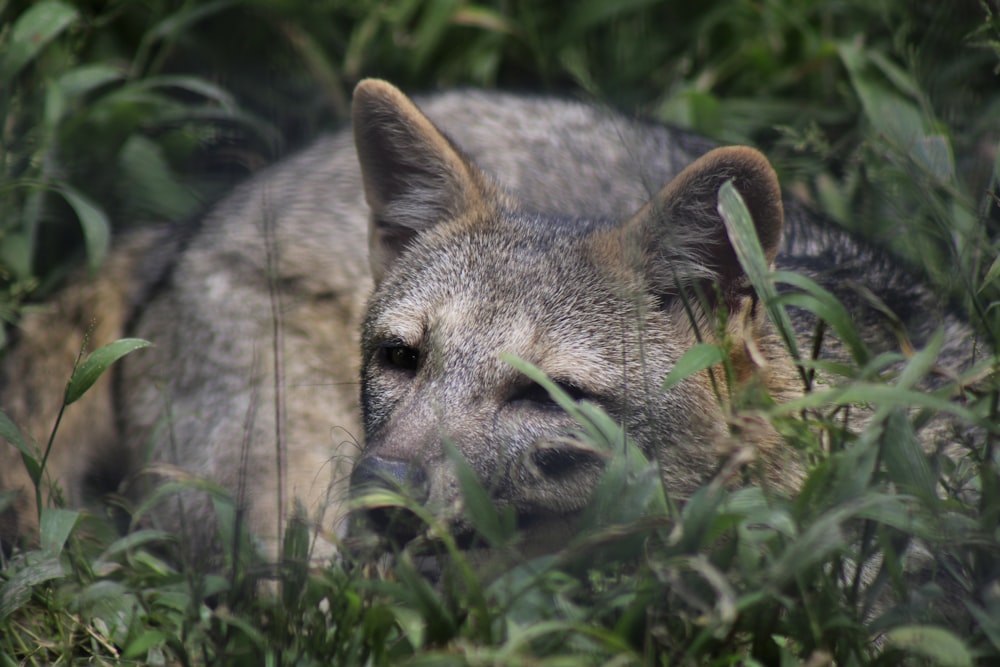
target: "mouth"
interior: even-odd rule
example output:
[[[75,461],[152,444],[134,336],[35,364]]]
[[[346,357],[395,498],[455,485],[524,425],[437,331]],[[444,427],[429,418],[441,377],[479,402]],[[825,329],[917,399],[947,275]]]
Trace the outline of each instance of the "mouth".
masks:
[[[435,586],[440,586],[455,576],[462,578],[470,569],[480,581],[488,582],[518,566],[540,557],[552,555],[564,549],[571,539],[573,522],[564,517],[560,520],[534,515],[519,517],[517,536],[513,544],[500,548],[492,547],[480,533],[466,524],[449,526],[449,533],[453,546],[449,545],[430,529],[402,543],[397,541],[397,536],[379,535],[380,548],[374,555],[393,570],[402,566]]]
[[[571,542],[578,526],[579,513],[561,514],[530,512],[518,512],[515,516],[515,527],[509,539],[499,542],[490,539],[467,518],[462,516],[450,520],[437,519],[429,523],[420,514],[403,507],[368,507],[352,526],[351,533],[356,538],[363,533],[371,554],[398,554],[405,551],[415,559],[448,557],[455,550],[471,562],[494,559],[490,554],[503,555],[506,560],[525,560],[561,551]],[[448,536],[446,541],[442,534],[445,530]]]

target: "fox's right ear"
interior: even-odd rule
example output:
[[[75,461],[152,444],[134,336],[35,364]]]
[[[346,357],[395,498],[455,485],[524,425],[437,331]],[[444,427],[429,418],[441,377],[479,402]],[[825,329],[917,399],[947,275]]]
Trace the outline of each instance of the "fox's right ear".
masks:
[[[739,307],[743,297],[752,294],[752,289],[737,258],[718,208],[718,193],[723,184],[731,180],[744,200],[753,220],[758,237],[768,263],[773,263],[780,246],[784,219],[781,192],[776,174],[766,158],[756,150],[744,147],[725,147],[710,151],[685,169],[626,224],[627,235],[638,249],[650,289],[668,295],[686,286],[702,284],[704,295],[711,299],[714,291],[709,285],[716,284],[730,310]]]
[[[359,83],[354,92],[352,111],[353,132],[362,174],[366,199],[371,211],[369,235],[369,259],[376,284],[380,281],[390,266],[417,235],[442,221],[456,218],[465,212],[478,209],[486,189],[483,176],[403,93],[386,81],[367,79]]]

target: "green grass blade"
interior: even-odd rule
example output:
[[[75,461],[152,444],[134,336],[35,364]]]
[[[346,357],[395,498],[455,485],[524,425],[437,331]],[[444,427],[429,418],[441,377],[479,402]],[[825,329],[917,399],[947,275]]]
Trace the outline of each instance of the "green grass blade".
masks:
[[[801,359],[793,326],[779,299],[771,274],[770,269],[759,240],[753,220],[740,194],[731,181],[728,181],[720,188],[718,210],[723,219],[730,242],[744,271],[757,293],[761,297],[769,315],[783,341],[795,360]]]
[[[72,404],[82,396],[112,364],[124,356],[134,351],[152,345],[143,339],[124,338],[99,348],[90,354],[75,370],[67,386],[64,401],[66,405]]]
[[[452,443],[445,441],[444,446],[446,454],[455,471],[465,504],[466,515],[477,531],[494,547],[503,547],[510,543],[515,531],[515,517],[512,507],[497,508],[473,469],[458,450]]]
[[[54,189],[59,192],[75,213],[82,229],[84,238],[88,263],[91,270],[95,270],[101,265],[110,247],[111,225],[107,216],[104,211],[88,198],[69,185],[63,184]]]
[[[663,383],[662,390],[666,391],[688,377],[698,372],[709,368],[724,361],[726,355],[718,346],[706,343],[699,343],[683,354],[667,375]]]

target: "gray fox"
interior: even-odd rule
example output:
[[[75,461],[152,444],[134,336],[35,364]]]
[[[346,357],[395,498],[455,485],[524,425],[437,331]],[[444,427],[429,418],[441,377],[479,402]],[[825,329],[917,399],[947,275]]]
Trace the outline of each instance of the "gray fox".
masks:
[[[265,170],[234,190],[189,229],[149,229],[123,239],[98,278],[68,287],[46,308],[23,320],[18,346],[4,360],[1,408],[37,440],[45,437],[58,410],[62,384],[84,340],[100,344],[128,334],[155,343],[122,361],[66,414],[47,471],[72,504],[84,504],[110,490],[142,495],[156,479],[204,478],[233,494],[265,556],[277,558],[282,524],[300,500],[312,529],[316,556],[331,555],[344,532],[349,484],[401,483],[459,532],[470,530],[461,517],[458,483],[442,443],[452,442],[501,506],[510,507],[539,549],[584,507],[604,467],[602,456],[567,439],[576,426],[542,388],[500,359],[506,353],[533,363],[572,397],[601,405],[657,465],[667,491],[681,499],[710,477],[733,437],[753,448],[764,479],[792,490],[802,475],[798,460],[765,424],[739,429],[727,417],[727,395],[704,370],[663,391],[663,378],[695,342],[725,342],[735,387],[760,386],[777,402],[801,395],[803,380],[738,262],[717,208],[719,187],[731,180],[746,203],[768,262],[811,276],[844,302],[873,349],[894,349],[899,340],[879,310],[851,286],[859,282],[892,308],[917,346],[943,325],[947,335],[941,363],[964,364],[971,344],[968,326],[920,283],[882,255],[783,197],[768,160],[749,147],[716,148],[703,138],[573,101],[461,90],[411,100],[386,82],[366,79],[355,90],[352,126]],[[220,550],[210,496],[191,487],[151,515],[211,564]],[[29,483],[13,447],[0,448],[0,489],[22,491],[0,520],[0,536],[10,541],[35,529]],[[816,319],[803,310],[792,318],[803,342],[816,332]],[[828,342],[829,355],[844,354],[838,341]]]

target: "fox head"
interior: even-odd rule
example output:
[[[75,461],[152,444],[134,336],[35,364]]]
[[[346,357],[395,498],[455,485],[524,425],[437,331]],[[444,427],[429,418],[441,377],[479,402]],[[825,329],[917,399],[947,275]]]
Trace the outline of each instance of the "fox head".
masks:
[[[561,218],[528,210],[468,159],[401,92],[384,82],[369,79],[357,86],[353,104],[353,128],[370,215],[370,261],[375,283],[362,333],[362,403],[366,442],[351,482],[400,484],[461,533],[460,492],[444,443],[451,443],[470,465],[496,504],[513,508],[525,528],[570,518],[585,506],[603,471],[604,457],[571,441],[577,426],[543,389],[502,359],[510,354],[534,364],[575,400],[594,402],[621,423],[629,437],[657,464],[667,492],[682,498],[716,471],[723,445],[732,436],[725,409],[725,390],[705,371],[663,390],[663,379],[695,342],[726,340],[737,382],[762,377],[778,398],[794,384],[791,364],[772,333],[732,247],[717,209],[719,187],[731,179],[747,204],[768,262],[776,257],[784,218],[775,171],[761,154],[749,148],[719,148],[693,163],[637,212],[625,212],[622,220]],[[779,482],[783,476],[775,433],[763,429],[749,437],[769,477]]]

